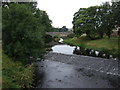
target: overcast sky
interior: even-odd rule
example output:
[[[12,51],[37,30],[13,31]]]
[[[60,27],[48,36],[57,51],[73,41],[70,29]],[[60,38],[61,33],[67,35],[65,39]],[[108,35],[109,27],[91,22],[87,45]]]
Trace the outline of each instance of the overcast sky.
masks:
[[[73,25],[72,24],[73,17],[74,13],[78,11],[80,7],[81,8],[86,8],[90,6],[99,5],[103,3],[101,2],[112,1],[110,0],[38,0],[38,7],[41,11],[42,10],[46,11],[49,16],[49,17],[52,21],[52,23],[53,21],[52,26],[56,27],[60,27],[65,26],[68,28],[72,28]]]

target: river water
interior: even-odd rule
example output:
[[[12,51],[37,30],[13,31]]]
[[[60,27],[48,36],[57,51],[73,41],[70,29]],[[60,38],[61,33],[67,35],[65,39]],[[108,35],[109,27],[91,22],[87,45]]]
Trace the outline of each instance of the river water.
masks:
[[[80,47],[72,46],[65,44],[60,44],[52,47],[52,52],[56,52],[54,53],[48,53],[46,56],[44,61],[36,62],[36,72],[37,76],[36,78],[37,82],[36,84],[36,88],[112,88],[117,87],[118,84],[113,82],[115,80],[111,81],[110,80],[112,79],[107,76],[107,78],[105,73],[105,75],[94,70],[102,70],[100,69],[104,67],[105,72],[107,70],[111,71],[114,67],[115,69],[116,64],[114,60],[102,60],[104,59],[99,60],[96,58],[85,57],[81,57],[80,56],[81,60],[79,60],[79,56],[69,55],[65,55],[68,54],[85,54],[79,50],[81,50],[81,48]],[[95,51],[91,49],[89,53],[93,53]],[[99,52],[95,52],[97,56],[98,54],[99,56]],[[63,43],[63,40],[58,41],[61,43]],[[62,53],[63,54],[58,54],[58,53]],[[112,78],[115,79],[116,79],[116,77]],[[89,69],[86,68],[90,67],[89,68]],[[109,63],[104,63],[107,62]],[[114,66],[109,66],[112,65]],[[110,62],[111,61],[113,62]]]
[[[63,45],[63,40],[64,39],[60,38],[59,43],[62,43],[62,44],[53,46],[52,48],[52,52],[66,54],[71,54],[84,55],[88,56],[99,57],[103,58],[112,59],[116,60],[117,58],[114,57],[114,56],[107,53],[101,52],[95,50],[83,48],[76,46],[72,46],[65,44],[64,43]]]
[[[56,45],[52,47],[53,52],[58,53],[69,54],[73,54],[73,50],[75,49],[75,46],[65,45]]]

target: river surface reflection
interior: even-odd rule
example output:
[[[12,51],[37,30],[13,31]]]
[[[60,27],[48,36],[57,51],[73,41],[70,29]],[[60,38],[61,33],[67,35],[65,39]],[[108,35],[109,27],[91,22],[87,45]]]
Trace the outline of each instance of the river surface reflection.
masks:
[[[75,46],[65,45],[56,45],[52,47],[53,52],[58,53],[69,54],[73,54],[73,52],[75,48]]]
[[[56,45],[52,47],[52,52],[66,54],[68,54],[73,55],[71,54],[82,55],[89,56],[98,57],[110,59],[112,59],[116,60],[117,58],[112,55],[108,54],[109,53],[100,52],[95,50],[83,48],[76,46],[72,46],[64,44],[60,45]]]
[[[63,40],[64,39],[60,38],[59,43],[62,43],[62,44],[53,46],[52,48],[52,52],[66,54],[72,54],[83,55],[88,56],[99,57],[103,58],[112,59],[116,60],[117,58],[115,56],[108,54],[110,53],[101,52],[103,51],[98,51],[90,49],[83,48],[76,46],[72,46],[65,44],[64,43],[63,45]]]

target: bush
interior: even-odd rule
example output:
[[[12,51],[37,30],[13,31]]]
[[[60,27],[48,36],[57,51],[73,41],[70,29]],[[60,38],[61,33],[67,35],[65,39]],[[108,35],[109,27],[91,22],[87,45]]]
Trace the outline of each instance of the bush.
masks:
[[[55,36],[52,38],[59,38],[59,36]]]
[[[3,76],[2,74],[3,78],[2,83],[3,90],[5,88],[31,88],[33,87],[34,77],[33,79],[34,75],[34,65],[32,64],[28,65],[27,67],[23,66],[23,64],[22,63],[18,61],[14,62],[12,59],[7,56],[8,55],[3,54],[2,58],[3,57],[2,72]]]
[[[18,59],[25,63],[27,63],[31,62],[29,58],[30,57],[37,58],[42,56],[45,50],[44,49],[43,32],[44,30],[40,23],[38,18],[35,17],[30,9],[27,5],[23,4],[10,4],[9,6],[9,10],[7,7],[4,7],[2,11],[3,11],[3,23],[2,21],[3,27],[3,48],[6,54],[10,56],[15,58],[15,60],[19,60]]]
[[[47,34],[45,36],[45,43],[53,42],[52,41],[53,39],[51,35]]]
[[[61,39],[60,38],[59,36],[55,36],[53,37],[55,42],[57,42]]]
[[[67,38],[71,38],[75,37],[75,34],[73,33],[68,35],[67,34]]]

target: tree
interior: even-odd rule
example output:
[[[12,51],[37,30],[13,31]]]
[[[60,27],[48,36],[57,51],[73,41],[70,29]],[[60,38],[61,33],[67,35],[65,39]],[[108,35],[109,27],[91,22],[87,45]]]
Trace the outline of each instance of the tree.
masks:
[[[80,26],[83,26],[84,22],[83,18],[85,17],[83,16],[86,9],[87,8],[80,8],[79,11],[74,14],[73,23],[72,21],[73,25],[73,31],[77,36],[82,35],[83,31],[82,33],[82,27]]]
[[[69,29],[65,27],[67,26],[63,26],[63,27],[56,30],[59,32],[67,32],[68,30]]]
[[[30,62],[31,62],[29,58],[31,57],[35,58],[42,57],[42,56],[44,53],[44,42],[42,38],[43,37],[42,33],[44,32],[44,29],[41,23],[40,23],[38,18],[36,18],[32,11],[34,9],[31,9],[29,5],[24,4],[20,4],[14,3],[13,4],[9,4],[9,8],[8,6],[3,7],[2,23],[3,25],[3,46],[4,52],[10,56],[20,60],[24,60],[22,61],[27,63]]]
[[[0,5],[0,41],[2,38],[2,21],[1,23],[2,19],[2,7]]]
[[[120,27],[120,13],[119,15],[120,9],[120,1],[118,2],[113,2],[112,5],[112,9],[114,21],[114,25],[117,25],[115,26]]]
[[[96,8],[94,7],[90,7],[88,8],[80,8],[78,12],[74,14],[73,25],[74,33],[78,35],[83,35],[81,34],[85,33],[88,35],[86,36],[92,39],[96,38],[94,37],[96,32],[95,29],[95,22],[94,18],[95,14],[94,14],[96,10]]]
[[[45,36],[45,43],[50,43],[53,39],[53,37],[51,35],[47,34]]]
[[[45,31],[48,32],[52,30],[52,24],[51,26],[52,22],[49,18],[46,12],[38,9],[38,11],[37,9],[35,14],[37,18],[39,18],[40,23],[44,26]]]
[[[109,3],[107,2],[102,5],[101,6],[102,11],[101,14],[102,12],[101,20],[102,24],[101,22],[101,30],[104,34],[105,32],[106,34],[110,39],[110,36],[114,27],[114,25],[113,14],[112,9]]]
[[[73,29],[75,34],[78,35],[83,35],[81,34],[85,33],[88,35],[86,36],[92,39],[98,38],[102,38],[105,33],[110,39],[110,36],[112,32],[112,29],[116,26],[114,25],[118,25],[119,27],[120,23],[119,24],[120,20],[120,16],[118,12],[120,11],[120,3],[113,3],[112,7],[109,2],[106,2],[99,6],[94,6],[87,8],[80,8],[79,11],[74,14],[73,23],[72,21],[73,25]]]

